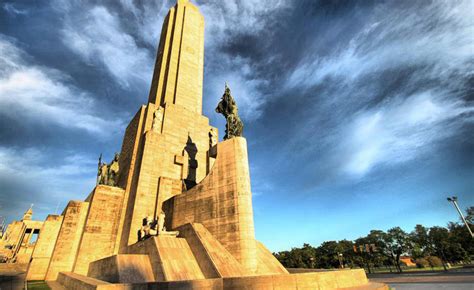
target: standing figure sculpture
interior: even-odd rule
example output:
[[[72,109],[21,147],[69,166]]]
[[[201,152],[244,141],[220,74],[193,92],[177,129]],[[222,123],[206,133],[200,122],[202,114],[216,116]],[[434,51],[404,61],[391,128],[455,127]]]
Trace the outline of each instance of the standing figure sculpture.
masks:
[[[118,183],[119,162],[119,153],[115,153],[114,159],[113,160],[108,166],[108,183],[106,183],[110,186],[116,186]]]
[[[119,168],[119,153],[115,153],[115,154],[114,158],[110,164],[102,163],[101,159],[102,155],[100,156],[98,166],[98,174],[97,183],[98,185],[102,185],[117,186],[118,182]]]
[[[99,163],[98,180],[97,184],[102,184],[107,185],[108,183],[108,166],[106,163],[100,162]]]
[[[212,128],[211,128],[208,135],[209,135],[209,144],[210,148],[211,148],[216,145],[217,145],[218,141],[217,132]]]
[[[243,124],[238,114],[238,108],[231,94],[230,89],[226,82],[225,87],[225,91],[221,99],[221,100],[216,108],[216,112],[223,114],[227,121],[226,125],[226,129],[225,133],[224,140],[229,139],[235,137],[242,136],[243,128]]]
[[[163,116],[164,112],[163,107],[160,106],[154,113],[154,117],[152,125],[152,129],[154,132],[161,133],[163,118]]]

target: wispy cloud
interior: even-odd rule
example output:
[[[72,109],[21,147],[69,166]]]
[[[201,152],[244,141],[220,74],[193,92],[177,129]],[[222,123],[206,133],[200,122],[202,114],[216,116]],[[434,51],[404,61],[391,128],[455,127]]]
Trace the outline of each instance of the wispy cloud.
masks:
[[[102,6],[84,7],[86,10],[78,14],[72,14],[72,9],[77,10],[75,5],[71,10],[67,9],[64,13],[65,20],[63,32],[63,43],[84,59],[91,64],[102,64],[121,86],[127,87],[138,84],[142,85],[151,79],[149,73],[154,62],[152,57],[147,49],[138,46],[134,38],[122,29],[118,16],[111,13],[106,7]]]
[[[334,171],[354,177],[362,177],[379,166],[392,166],[415,159],[436,149],[440,142],[458,134],[463,124],[473,122],[474,104],[469,99],[469,81],[474,71],[473,53],[474,49],[472,1],[436,1],[428,3],[420,3],[409,9],[383,4],[378,5],[363,28],[352,37],[346,46],[336,46],[331,54],[319,56],[316,52],[307,54],[290,74],[284,85],[287,91],[302,90],[313,99],[313,105],[309,104],[313,111],[307,127],[297,130],[293,145],[309,138],[323,147],[326,154],[323,159]]]
[[[24,120],[29,120],[32,125],[36,122],[43,123],[51,123],[57,126],[74,129],[80,129],[92,133],[107,133],[104,128],[122,127],[121,121],[106,117],[101,115],[95,106],[94,97],[74,86],[64,73],[50,68],[30,64],[31,57],[15,45],[14,41],[0,34],[0,62],[2,69],[0,73],[0,114],[16,119],[20,117]]]
[[[4,10],[8,12],[10,14],[15,16],[18,15],[27,15],[28,13],[29,12],[25,9],[22,9],[18,7],[12,3],[4,3],[2,6]]]
[[[323,82],[327,78],[334,78],[347,83],[353,83],[360,77],[390,69],[406,66],[429,66],[424,77],[449,77],[456,72],[472,74],[472,56],[474,49],[474,42],[472,36],[474,26],[472,1],[435,1],[430,4],[424,3],[410,9],[402,8],[395,8],[388,5],[379,5],[370,20],[362,30],[354,36],[347,46],[333,48],[333,53],[326,56],[319,56],[315,53],[310,53],[300,61],[300,64],[290,75],[286,85],[292,88],[310,87]]]
[[[402,162],[409,161],[428,151],[437,142],[455,135],[464,121],[474,121],[474,106],[470,106],[461,100],[449,100],[444,98],[445,92],[426,91],[406,98],[397,98],[381,106],[359,113],[348,127],[342,144],[339,149],[347,159],[343,167],[346,172],[355,176],[362,176],[378,165],[393,165]]]
[[[0,147],[0,182],[2,185],[2,192],[0,192],[0,203],[6,208],[2,211],[2,215],[6,215],[12,217],[19,215],[21,210],[34,203],[36,209],[40,209],[39,213],[41,216],[49,213],[53,213],[57,204],[56,202],[60,202],[60,206],[57,210],[61,211],[66,202],[70,199],[83,199],[86,194],[91,190],[95,180],[95,171],[96,161],[81,155],[71,153],[71,155],[64,157],[56,152],[51,154],[42,149],[32,147],[28,148],[8,147]]]

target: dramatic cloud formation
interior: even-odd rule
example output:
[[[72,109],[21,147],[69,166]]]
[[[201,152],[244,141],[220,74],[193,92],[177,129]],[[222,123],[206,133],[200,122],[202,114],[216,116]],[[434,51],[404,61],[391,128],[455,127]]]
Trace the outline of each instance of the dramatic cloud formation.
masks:
[[[308,95],[313,94],[318,100],[312,109],[316,112],[309,122],[318,124],[330,113],[335,123],[330,136],[315,136],[333,147],[331,155],[341,157],[332,160],[340,165],[340,169],[359,178],[369,172],[377,164],[392,165],[411,160],[422,154],[435,150],[436,143],[458,134],[465,122],[472,123],[474,106],[467,98],[471,92],[470,81],[474,69],[473,60],[474,42],[472,36],[474,21],[472,17],[472,2],[448,2],[435,1],[430,3],[419,3],[409,9],[390,5],[377,5],[370,16],[369,21],[350,37],[345,45],[337,47],[327,55],[309,54],[303,57],[284,85],[290,91],[305,89]],[[295,142],[300,142],[311,133],[303,129],[295,138]]]
[[[257,237],[275,250],[332,239],[355,238],[374,228],[386,229],[397,224],[409,229],[416,223],[441,225],[456,218],[445,201],[446,192],[458,195],[464,207],[473,204],[474,142],[471,137],[474,126],[474,3],[470,1],[300,1],[280,0],[213,1],[195,0],[206,19],[203,111],[213,125],[223,128],[224,120],[213,111],[228,81],[245,125],[244,134],[248,139]],[[32,203],[36,204],[35,215],[42,217],[73,199],[83,199],[93,187],[97,154],[103,153],[107,160],[120,148],[124,128],[148,94],[162,21],[175,0],[134,1],[55,0],[45,4],[5,1],[0,8],[0,214],[15,218]],[[295,238],[288,243],[287,234]],[[275,228],[286,230],[276,234]]]
[[[105,127],[113,128],[121,126],[120,122],[110,119],[106,116],[100,116],[95,107],[95,102],[92,96],[71,85],[65,74],[53,69],[27,64],[27,60],[33,60],[6,37],[0,35],[0,65],[3,69],[0,73],[0,114],[13,118],[20,118],[29,120],[33,122],[50,122],[56,125],[85,130],[96,135],[100,135]]]

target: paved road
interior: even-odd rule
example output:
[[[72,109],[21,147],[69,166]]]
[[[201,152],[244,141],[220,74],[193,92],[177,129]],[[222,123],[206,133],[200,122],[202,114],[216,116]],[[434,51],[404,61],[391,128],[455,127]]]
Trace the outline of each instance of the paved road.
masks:
[[[394,283],[390,283],[389,286],[394,290],[473,290],[474,288],[474,284],[472,283],[435,283],[437,284],[431,283],[406,283],[400,284]]]
[[[459,270],[447,272],[411,272],[400,274],[370,274],[369,277],[371,281],[389,284],[393,288],[397,290],[439,290],[443,289],[450,290],[474,290],[474,271],[471,269],[467,269],[463,270]]]

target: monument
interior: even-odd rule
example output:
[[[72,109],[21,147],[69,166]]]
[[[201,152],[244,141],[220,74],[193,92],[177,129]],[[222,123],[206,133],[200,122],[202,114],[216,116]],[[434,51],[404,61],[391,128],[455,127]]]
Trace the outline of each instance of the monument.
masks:
[[[246,139],[242,136],[243,124],[238,114],[238,107],[227,84],[216,111],[226,118],[225,140],[218,143],[218,129],[209,125],[209,119],[202,115],[203,68],[204,62],[204,18],[196,6],[185,0],[178,0],[164,20],[150,91],[147,104],[141,106],[126,128],[120,153],[108,164],[99,160],[97,185],[84,201],[70,201],[60,216],[49,216],[42,228],[28,268],[27,279],[55,281],[68,289],[331,289],[360,286],[369,289],[388,289],[384,285],[368,283],[364,269],[290,274],[263,244],[255,239],[251,191]]]

